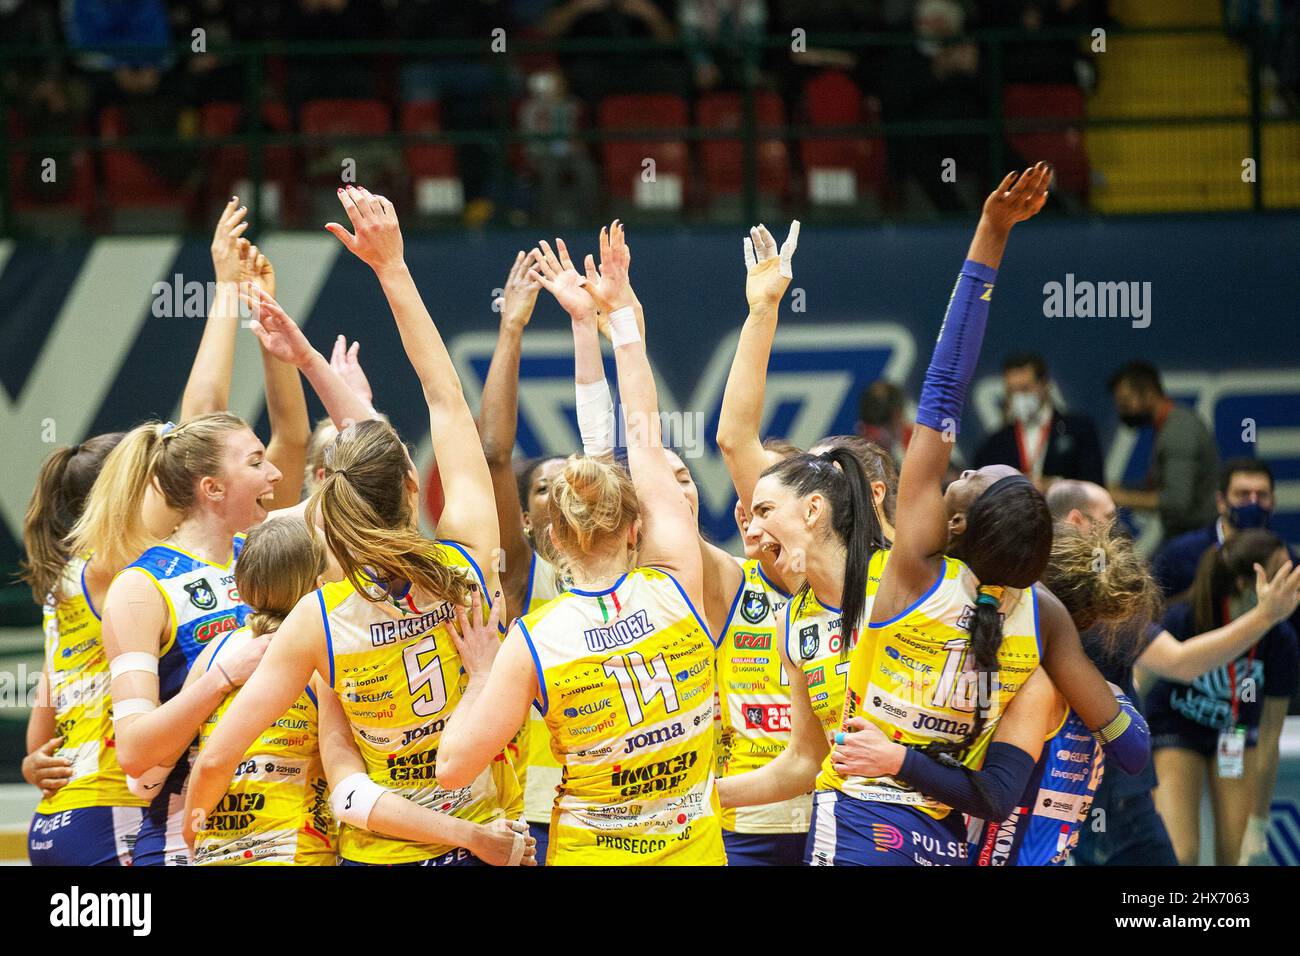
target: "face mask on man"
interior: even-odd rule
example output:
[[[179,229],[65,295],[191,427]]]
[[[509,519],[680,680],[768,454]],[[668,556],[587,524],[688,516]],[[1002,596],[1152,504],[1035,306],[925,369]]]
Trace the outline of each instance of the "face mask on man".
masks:
[[[1233,527],[1239,530],[1245,530],[1255,528],[1268,528],[1272,513],[1272,509],[1266,509],[1257,502],[1252,501],[1244,505],[1229,507],[1229,519]]]
[[[1012,419],[1024,423],[1034,420],[1042,409],[1042,400],[1038,394],[1031,392],[1013,392],[1008,399],[1008,408]]]
[[[1118,419],[1126,426],[1130,428],[1139,428],[1149,426],[1153,424],[1154,418],[1153,414],[1149,412],[1139,412],[1135,413],[1120,414]]]

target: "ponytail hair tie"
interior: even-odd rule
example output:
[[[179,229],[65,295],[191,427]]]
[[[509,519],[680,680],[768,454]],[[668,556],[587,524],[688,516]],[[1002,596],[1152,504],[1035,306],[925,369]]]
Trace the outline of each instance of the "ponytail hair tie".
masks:
[[[169,420],[168,422],[164,423],[160,432],[160,437],[165,437],[172,433],[177,427],[175,423]]]
[[[978,586],[978,593],[976,601],[976,605],[985,605],[995,607],[999,606],[1005,589],[1001,586],[985,585]]]

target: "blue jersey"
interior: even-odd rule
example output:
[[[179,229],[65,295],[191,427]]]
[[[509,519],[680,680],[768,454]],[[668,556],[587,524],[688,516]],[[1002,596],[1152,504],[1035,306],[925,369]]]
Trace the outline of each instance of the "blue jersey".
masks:
[[[234,580],[235,564],[244,542],[244,534],[233,538],[231,560],[225,565],[211,564],[189,553],[166,544],[154,545],[127,567],[142,571],[151,578],[166,602],[170,618],[168,636],[159,652],[159,700],[163,704],[180,692],[191,665],[212,639],[242,626],[251,610],[240,599]]]
[[[225,565],[216,565],[164,543],[150,548],[127,568],[138,569],[150,577],[166,602],[170,619],[167,635],[159,652],[159,699],[162,704],[179,694],[192,664],[213,639],[242,627],[251,611],[241,600],[234,579],[236,561],[245,541],[242,533],[233,539],[231,560]],[[189,754],[182,756],[148,807],[135,844],[133,862],[139,866],[188,863],[189,853],[181,837],[184,785],[189,775]]]
[[[974,844],[969,857],[977,866],[1039,866],[1062,865],[1078,841],[1080,829],[1086,819],[1096,791],[1103,777],[1104,755],[1092,734],[1072,709],[1055,735],[1046,743],[1018,804],[1007,818],[1000,822],[971,821],[971,834]]]

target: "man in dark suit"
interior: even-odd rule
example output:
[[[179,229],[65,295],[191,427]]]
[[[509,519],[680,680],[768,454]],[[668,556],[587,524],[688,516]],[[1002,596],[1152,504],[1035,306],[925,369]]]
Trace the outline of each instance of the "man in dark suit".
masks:
[[[1004,410],[1009,424],[987,437],[976,453],[974,465],[977,469],[989,464],[1005,464],[1018,468],[1041,488],[1058,478],[1081,480],[1104,485],[1102,454],[1094,423],[1088,416],[1060,411],[1053,407],[1047,366],[1043,357],[1035,353],[1016,353],[1005,359],[1002,372],[1005,396]]]

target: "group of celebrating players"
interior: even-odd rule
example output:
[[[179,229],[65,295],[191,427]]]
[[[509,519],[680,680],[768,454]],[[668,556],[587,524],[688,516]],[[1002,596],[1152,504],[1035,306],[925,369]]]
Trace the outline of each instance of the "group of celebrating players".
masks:
[[[390,201],[352,185],[338,192],[351,227],[325,226],[376,274],[423,392],[444,501],[434,540],[419,532],[420,480],[405,443],[372,403],[354,344],[323,357],[276,302],[274,268],[245,237],[245,209],[232,198],[213,239],[218,288],[176,423],[154,421],[54,452],[44,466],[25,521],[26,577],[45,612],[46,664],[30,721],[24,777],[43,790],[28,842],[33,864],[598,865],[1048,865],[1066,861],[1106,764],[1132,774],[1150,759],[1146,721],[1093,664],[1078,631],[1106,633],[1108,652],[1140,632],[1156,611],[1155,589],[1131,542],[1104,524],[1055,524],[1042,492],[1010,466],[989,466],[943,485],[1010,230],[1043,208],[1052,169],[1042,163],[1006,178],[987,199],[937,340],[901,472],[881,448],[854,436],[827,436],[807,451],[760,436],[766,367],[799,236],[797,221],[781,248],[762,225],[745,238],[747,315],[727,384],[718,438],[735,490],[744,557],[728,554],[700,535],[697,491],[685,462],[662,444],[658,403],[623,225],[615,220],[579,269],[562,240],[518,254],[500,301],[501,329],[476,422],[442,338],[404,261],[402,234]],[[514,465],[520,338],[543,288],[571,316],[581,453]],[[242,298],[262,347],[271,438],[267,445],[225,408]],[[1295,609],[1300,573],[1283,562],[1258,576],[1259,612],[1233,633],[1242,646]],[[600,339],[612,345],[624,424],[621,450]],[[311,436],[300,372],[330,414]]]

